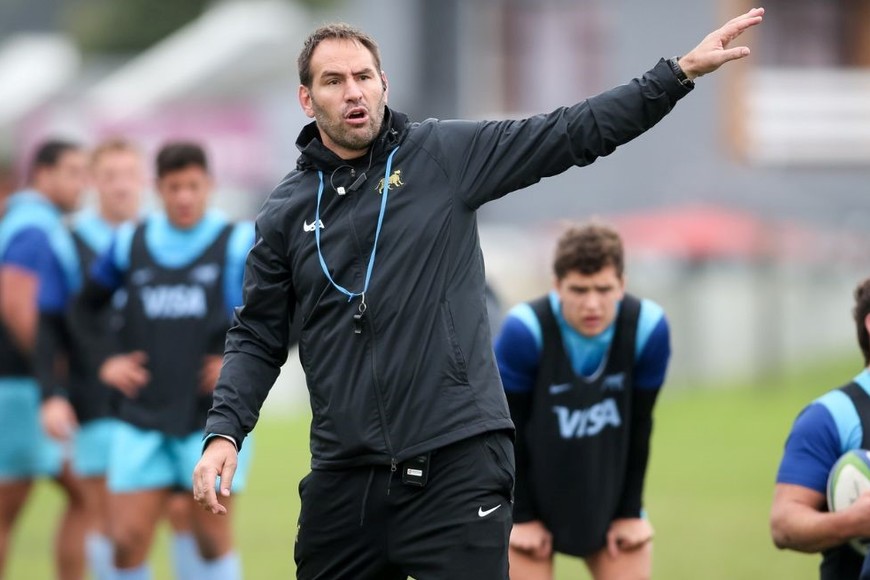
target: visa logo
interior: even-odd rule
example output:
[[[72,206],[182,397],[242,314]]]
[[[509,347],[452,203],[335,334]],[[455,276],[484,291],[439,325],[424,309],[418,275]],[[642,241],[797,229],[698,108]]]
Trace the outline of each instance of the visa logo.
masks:
[[[140,294],[146,318],[153,319],[203,318],[206,314],[207,307],[205,293],[202,287],[198,286],[179,285],[165,286],[143,287]]]
[[[558,419],[560,435],[564,439],[580,438],[597,435],[608,426],[616,428],[621,427],[621,419],[617,405],[613,398],[608,398],[586,409],[572,409],[562,406],[554,406],[553,410]]]

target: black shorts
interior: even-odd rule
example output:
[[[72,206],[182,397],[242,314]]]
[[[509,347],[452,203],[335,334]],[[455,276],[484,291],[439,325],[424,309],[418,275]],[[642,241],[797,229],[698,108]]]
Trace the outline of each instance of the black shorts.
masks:
[[[430,456],[428,482],[422,487],[402,483],[401,470],[392,473],[387,466],[312,471],[299,484],[301,506],[295,549],[298,580],[399,580],[411,576],[417,580],[508,580],[508,543],[512,522],[512,494],[514,482],[514,458],[512,441],[506,432],[492,432],[473,437],[434,451]]]

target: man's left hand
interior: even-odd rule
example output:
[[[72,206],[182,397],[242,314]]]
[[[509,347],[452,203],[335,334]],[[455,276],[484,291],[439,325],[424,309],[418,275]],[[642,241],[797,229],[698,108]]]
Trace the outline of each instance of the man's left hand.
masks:
[[[610,554],[615,557],[621,552],[636,550],[640,548],[653,539],[653,529],[648,520],[641,518],[621,518],[613,521],[611,524],[607,534],[607,547]]]
[[[755,8],[731,20],[721,27],[706,36],[701,43],[688,53],[680,58],[678,62],[683,71],[689,79],[694,79],[705,74],[711,73],[727,62],[743,58],[750,54],[750,49],[744,46],[728,48],[729,44],[749,28],[761,23],[764,13],[764,8]]]

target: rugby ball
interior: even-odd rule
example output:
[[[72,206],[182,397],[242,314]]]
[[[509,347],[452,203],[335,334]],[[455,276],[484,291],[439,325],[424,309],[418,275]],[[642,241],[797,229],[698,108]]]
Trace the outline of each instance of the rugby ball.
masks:
[[[870,451],[859,449],[854,449],[845,453],[839,458],[830,471],[827,483],[827,501],[829,511],[834,512],[844,510],[853,504],[861,494],[870,491]],[[870,550],[870,538],[855,538],[848,543],[860,554],[866,556]]]

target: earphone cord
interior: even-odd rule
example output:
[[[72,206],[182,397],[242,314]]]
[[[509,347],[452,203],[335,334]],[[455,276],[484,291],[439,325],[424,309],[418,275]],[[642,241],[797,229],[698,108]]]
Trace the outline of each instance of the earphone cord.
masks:
[[[338,190],[334,184],[334,176],[340,169],[347,168],[351,169],[351,177],[355,176],[353,172],[354,170],[353,166],[345,164],[334,169],[329,178],[329,182],[330,186],[333,190],[337,192]],[[373,159],[373,152],[374,148],[372,144],[369,149],[369,160],[368,164],[366,168],[362,173],[363,175],[367,173],[370,169],[372,165]]]

